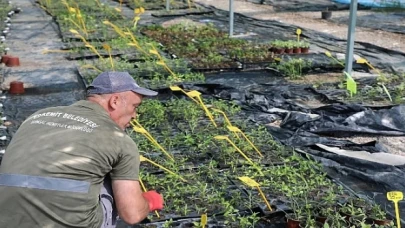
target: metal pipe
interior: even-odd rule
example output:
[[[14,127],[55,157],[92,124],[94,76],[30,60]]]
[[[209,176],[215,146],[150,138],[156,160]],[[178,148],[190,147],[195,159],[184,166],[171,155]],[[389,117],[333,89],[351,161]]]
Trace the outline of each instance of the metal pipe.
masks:
[[[357,0],[351,0],[350,11],[349,24],[347,40],[347,45],[345,61],[345,71],[349,74],[351,74],[352,70],[354,50],[355,29],[356,25],[357,5]]]
[[[230,0],[229,3],[229,37],[232,37],[233,35],[234,18],[234,9],[233,4],[234,0]]]

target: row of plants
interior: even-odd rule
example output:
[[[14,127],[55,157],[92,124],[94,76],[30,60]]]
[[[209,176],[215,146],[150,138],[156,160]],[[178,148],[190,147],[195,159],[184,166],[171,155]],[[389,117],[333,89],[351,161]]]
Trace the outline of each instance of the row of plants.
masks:
[[[159,50],[159,45],[158,43],[139,34],[136,29],[137,23],[144,12],[144,8],[134,9],[134,17],[132,21],[120,15],[121,7],[111,7],[106,4],[102,4],[97,1],[93,2],[76,2],[72,0],[66,1],[43,0],[40,3],[48,12],[59,20],[64,20],[59,25],[63,34],[67,31],[69,32],[68,39],[65,39],[69,59],[81,60],[81,67],[80,71],[88,83],[100,72],[111,69],[116,70],[128,71],[138,78],[144,78],[141,83],[151,87],[157,87],[163,85],[168,85],[174,82],[200,82],[205,80],[202,74],[191,72],[185,61],[180,59],[172,60],[166,57],[165,53]],[[102,33],[104,35],[97,35],[97,39],[94,39],[95,35]],[[175,74],[171,69],[176,70]]]
[[[370,70],[377,76],[368,78],[360,79],[355,81],[352,76],[346,72],[343,73],[340,81],[336,83],[318,83],[313,85],[314,88],[318,90],[334,90],[335,96],[333,99],[346,102],[353,102],[371,105],[403,104],[405,100],[405,81],[404,83],[405,73],[385,73],[376,68],[369,62],[366,59],[360,58],[356,60],[356,64],[362,64],[368,72]],[[339,60],[329,52],[325,52],[325,55],[329,57],[331,62],[339,65],[343,68],[345,67],[345,63]]]
[[[226,142],[214,140],[215,136],[227,134],[226,126],[220,125],[225,121],[220,115],[216,115],[215,122],[219,123],[216,127],[208,121],[204,121],[204,112],[195,102],[185,99],[173,98],[167,101],[147,100],[139,107],[139,122],[175,157],[174,161],[169,159],[154,145],[143,136],[138,134],[132,134],[143,156],[150,158],[179,175],[162,175],[161,170],[151,165],[146,165],[141,167],[142,178],[148,188],[158,188],[163,193],[169,188],[169,200],[168,207],[170,212],[176,211],[180,213],[184,210],[190,209],[198,214],[208,213],[214,217],[223,213],[230,216],[225,216],[225,223],[229,226],[237,224],[241,227],[253,227],[257,222],[265,223],[259,214],[253,212],[256,205],[263,209],[263,214],[270,213],[269,209],[265,206],[257,191],[246,187],[237,178],[243,176],[248,176],[259,182],[266,197],[277,211],[277,205],[286,205],[290,210],[284,210],[289,221],[299,221],[302,227],[370,227],[374,220],[383,220],[375,223],[388,223],[380,227],[395,227],[390,220],[385,221],[387,216],[382,208],[375,204],[351,196],[340,187],[327,178],[320,164],[308,158],[304,158],[276,142],[263,126],[253,128],[243,117],[239,107],[234,103],[207,99],[207,106],[215,109],[219,108],[226,113],[231,123],[241,128],[263,154],[261,158],[249,143],[236,137],[228,132],[229,137],[257,166],[251,165]],[[215,183],[226,177],[231,180],[237,189],[248,193],[243,196],[232,196],[236,201],[224,198],[231,184]],[[201,199],[201,188],[205,194],[203,198],[208,202],[214,202],[221,213],[211,207],[211,203],[199,205],[197,201],[187,202],[182,202],[180,208],[174,209],[171,199]],[[250,216],[237,216],[241,209],[241,202],[247,202],[251,203],[243,206],[252,211]],[[199,186],[195,191],[191,190],[187,182],[182,181],[179,176],[191,181]],[[150,216],[151,222],[158,219],[154,216]],[[188,212],[190,216],[195,214]],[[204,181],[200,180],[201,175]]]
[[[189,59],[193,69],[209,68],[213,69],[228,68],[234,69],[243,68],[243,64],[252,63],[274,62],[275,58],[274,54],[277,50],[282,48],[284,53],[285,47],[289,47],[287,53],[292,52],[295,47],[295,53],[308,52],[309,43],[305,41],[298,42],[293,40],[289,41],[283,41],[277,40],[270,43],[261,43],[249,41],[241,39],[230,38],[227,33],[219,30],[211,23],[206,26],[196,25],[178,24],[165,28],[158,25],[147,26],[141,30],[143,34],[158,41],[164,45],[166,51],[174,54],[179,57]]]
[[[272,51],[278,54],[282,54],[284,53],[288,54],[297,53],[309,53],[310,43],[306,41],[289,40],[285,41],[279,40],[275,40],[270,44],[272,45],[270,49]]]

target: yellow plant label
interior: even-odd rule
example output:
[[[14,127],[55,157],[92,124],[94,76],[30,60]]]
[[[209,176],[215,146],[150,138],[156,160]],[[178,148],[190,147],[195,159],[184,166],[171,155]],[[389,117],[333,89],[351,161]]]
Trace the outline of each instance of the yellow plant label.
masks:
[[[74,34],[79,34],[77,30],[71,29],[69,31]]]
[[[332,57],[332,54],[328,51],[326,51],[325,54],[326,56],[331,57]]]
[[[144,128],[134,126],[134,128],[133,126],[134,131],[144,134],[148,133],[147,132]]]
[[[191,97],[196,97],[201,95],[201,93],[195,90],[191,91],[186,94]]]
[[[227,136],[223,136],[219,135],[220,136],[216,136],[213,138],[220,140],[225,140],[229,138]]]
[[[228,130],[234,132],[239,132],[242,131],[238,128],[234,126],[227,126]]]
[[[111,48],[108,44],[104,44],[102,45],[105,50],[110,51],[111,49]]]
[[[390,191],[392,192],[387,192],[387,196],[388,200],[393,201],[398,201],[403,200],[403,193],[399,191]]]
[[[248,177],[244,176],[246,177],[239,177],[240,180],[245,184],[251,187],[258,187],[260,186],[259,183],[258,183],[252,179]]]
[[[201,217],[201,226],[204,227],[207,225],[207,220],[208,220],[206,212],[205,214],[202,214]]]
[[[148,160],[144,157],[145,156],[140,155],[140,160],[141,162],[146,161]]]
[[[114,8],[117,12],[121,12],[121,9],[116,7]]]
[[[301,29],[297,29],[296,32],[297,36],[298,35],[302,34],[302,30]]]
[[[281,62],[282,61],[281,58],[277,58],[277,57],[273,59],[276,61]]]
[[[157,51],[153,49],[152,49],[148,51],[150,52],[149,53],[157,55],[159,55]]]
[[[157,61],[156,64],[164,66],[165,65],[167,65],[163,62],[165,61],[159,60],[161,61]]]
[[[368,63],[367,62],[367,60],[363,58],[359,58],[356,62],[360,64]]]
[[[170,86],[170,89],[173,91],[181,91],[181,88],[177,86]]]

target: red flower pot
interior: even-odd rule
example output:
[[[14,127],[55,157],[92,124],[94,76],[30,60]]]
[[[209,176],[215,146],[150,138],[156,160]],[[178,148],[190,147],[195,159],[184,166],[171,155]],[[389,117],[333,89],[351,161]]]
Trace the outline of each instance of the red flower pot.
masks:
[[[23,94],[25,91],[23,82],[19,81],[13,81],[10,83],[10,87],[9,92],[11,94]]]
[[[10,56],[7,61],[6,64],[6,66],[11,67],[15,67],[20,66],[19,58],[18,57]]]
[[[285,53],[290,54],[294,53],[293,52],[293,48],[286,48],[285,51]]]
[[[301,47],[301,53],[309,53],[309,48],[307,48]]]
[[[3,55],[1,58],[1,63],[7,64],[8,60],[11,56],[9,55]]]
[[[290,228],[299,228],[300,222],[300,221],[289,219],[287,219],[287,226],[285,227]]]
[[[301,49],[299,46],[298,48],[294,48],[293,51],[293,53],[301,53]]]

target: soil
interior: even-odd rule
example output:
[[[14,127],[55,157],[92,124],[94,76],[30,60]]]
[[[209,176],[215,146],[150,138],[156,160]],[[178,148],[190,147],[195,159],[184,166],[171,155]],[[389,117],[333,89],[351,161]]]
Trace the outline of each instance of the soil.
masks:
[[[331,21],[321,19],[321,12],[275,12],[272,6],[251,3],[244,0],[234,0],[234,11],[257,19],[268,20],[274,20],[308,29],[314,30],[330,34],[342,39],[347,39],[348,26],[345,24],[337,24]],[[356,29],[355,40],[369,43],[386,48],[397,50],[405,53],[405,42],[401,42],[405,39],[405,35],[398,34],[379,30],[357,27]],[[229,10],[229,0],[194,0],[195,3],[199,3],[205,5],[210,5],[222,10]],[[349,10],[343,11],[333,11],[333,17],[349,16]],[[373,13],[372,11],[362,11],[358,10],[357,16],[361,16]]]

